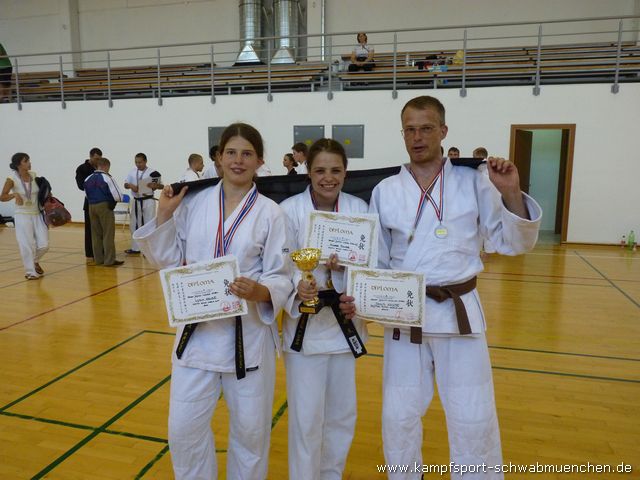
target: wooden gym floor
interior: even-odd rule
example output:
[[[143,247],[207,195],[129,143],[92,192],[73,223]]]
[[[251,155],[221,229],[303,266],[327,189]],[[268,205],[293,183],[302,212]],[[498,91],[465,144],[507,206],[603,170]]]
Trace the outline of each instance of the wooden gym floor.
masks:
[[[50,230],[50,250],[41,263],[47,274],[39,281],[25,281],[13,229],[0,226],[0,350],[3,362],[0,378],[0,479],[173,479],[166,438],[172,331],[168,326],[158,276],[141,257],[127,257],[120,268],[86,266],[83,251],[83,227],[72,225]],[[529,255],[513,258],[490,255],[479,285],[489,325],[488,333],[505,463],[566,465],[581,464],[633,465],[632,474],[538,474],[534,478],[640,478],[640,254],[613,247],[540,245]],[[383,463],[380,428],[382,347],[381,327],[370,326],[369,355],[357,361],[359,415],[355,437],[347,463],[344,479],[365,480],[386,478],[375,466]],[[287,479],[287,409],[283,364],[279,358],[274,404],[269,479]],[[444,414],[436,397],[425,419],[424,463],[449,464]],[[213,419],[221,477],[225,478],[227,411],[222,401]],[[116,241],[119,253],[128,247],[128,233],[118,229]],[[513,473],[505,478],[518,479],[526,475]],[[430,473],[424,478],[449,478]]]

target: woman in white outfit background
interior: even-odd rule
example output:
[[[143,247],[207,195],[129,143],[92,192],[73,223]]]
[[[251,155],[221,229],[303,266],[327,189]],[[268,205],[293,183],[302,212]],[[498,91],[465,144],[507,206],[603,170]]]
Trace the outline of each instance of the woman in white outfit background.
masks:
[[[38,187],[35,181],[36,173],[31,170],[31,162],[28,154],[20,152],[12,156],[10,167],[13,171],[11,175],[7,177],[0,198],[3,202],[15,200],[15,207],[14,220],[16,237],[25,271],[25,278],[32,281],[39,278],[45,273],[38,263],[48,249],[48,228],[40,212],[38,201]]]

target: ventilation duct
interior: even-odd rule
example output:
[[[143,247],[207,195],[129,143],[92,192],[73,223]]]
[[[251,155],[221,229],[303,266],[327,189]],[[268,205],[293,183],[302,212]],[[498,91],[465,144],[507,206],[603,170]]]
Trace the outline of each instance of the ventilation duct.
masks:
[[[239,7],[240,37],[242,39],[241,50],[234,65],[249,65],[262,64],[258,53],[261,49],[261,42],[257,39],[262,36],[261,22],[262,4],[262,0],[239,0]]]
[[[276,39],[276,51],[272,59],[272,63],[284,64],[295,63],[296,53],[298,42],[298,22],[299,0],[274,0],[274,36],[283,38]]]

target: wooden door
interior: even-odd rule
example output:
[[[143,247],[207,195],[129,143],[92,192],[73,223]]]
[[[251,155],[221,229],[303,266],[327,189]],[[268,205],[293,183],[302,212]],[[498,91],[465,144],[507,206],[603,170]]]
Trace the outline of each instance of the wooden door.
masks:
[[[528,193],[530,184],[531,153],[533,133],[527,130],[516,130],[515,135],[515,141],[514,156],[512,160],[515,164],[518,170],[520,181],[520,187],[523,192]]]

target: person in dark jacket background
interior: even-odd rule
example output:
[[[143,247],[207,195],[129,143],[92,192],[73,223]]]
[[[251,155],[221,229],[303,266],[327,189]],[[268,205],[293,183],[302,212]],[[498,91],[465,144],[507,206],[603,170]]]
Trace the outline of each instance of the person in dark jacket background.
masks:
[[[123,198],[115,180],[109,175],[110,161],[102,156],[97,162],[96,169],[84,182],[84,188],[89,206],[89,215],[91,223],[91,231],[93,252],[96,265],[113,266],[119,266],[125,262],[116,259],[115,240],[115,216],[113,210],[117,202],[121,202]]]
[[[84,182],[96,169],[98,160],[102,157],[102,153],[101,149],[95,147],[90,150],[90,157],[83,163],[77,167],[75,176],[77,187],[84,192]],[[89,210],[87,198],[85,197],[83,208],[84,212],[85,234],[85,255],[88,259],[92,259],[94,256],[92,247],[91,226],[89,215]]]

